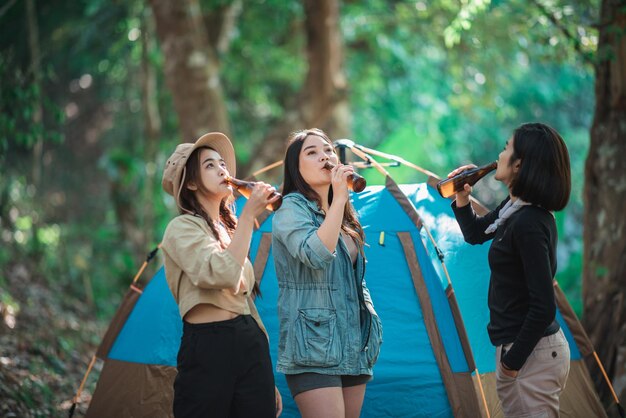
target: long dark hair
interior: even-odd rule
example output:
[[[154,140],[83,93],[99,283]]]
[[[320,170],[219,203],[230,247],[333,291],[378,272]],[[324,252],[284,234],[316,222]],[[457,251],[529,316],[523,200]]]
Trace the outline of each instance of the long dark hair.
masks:
[[[189,157],[185,167],[186,173],[179,197],[181,206],[191,210],[194,215],[202,217],[204,219],[223,249],[227,246],[222,240],[214,221],[208,213],[204,209],[197,198],[196,192],[206,193],[207,191],[201,180],[200,172],[201,168],[200,153],[201,149],[208,149],[216,151],[209,147],[201,147],[193,151]],[[233,208],[234,198],[231,196],[220,201],[219,214],[219,220],[225,228],[231,239],[237,226],[237,220],[234,214]],[[252,290],[252,295],[261,297],[261,293],[260,288],[256,280]],[[195,184],[198,190],[196,191],[190,190],[187,186],[191,183]],[[181,214],[187,213],[179,208]]]
[[[186,163],[185,169],[186,173],[180,194],[180,206],[187,208],[195,215],[202,217],[206,222],[223,249],[227,247],[221,239],[214,220],[210,216],[204,209],[197,198],[196,191],[188,189],[188,184],[195,184],[199,192],[206,193],[207,191],[202,183],[200,173],[201,168],[200,157],[200,151],[203,149],[213,149],[208,147],[202,147],[193,151]],[[232,197],[224,199],[220,202],[219,215],[218,221],[222,223],[227,231],[231,238],[237,226],[237,221],[232,210],[232,204],[233,202]],[[184,213],[181,209],[180,213]]]
[[[299,158],[304,142],[308,136],[318,136],[332,146],[334,152],[334,147],[331,140],[325,132],[316,128],[295,131],[290,135],[284,161],[284,173],[283,196],[293,192],[299,192],[309,200],[316,202],[320,210],[322,207],[322,202],[321,198],[302,177],[299,167]],[[356,212],[349,201],[345,204],[341,229],[355,240],[360,251],[362,254],[365,240],[363,229],[357,217]],[[328,193],[328,202],[332,204],[333,194],[333,190],[331,186]]]
[[[523,200],[541,206],[550,211],[558,211],[563,209],[568,203],[571,191],[571,178],[569,153],[563,139],[556,130],[542,123],[527,123],[518,127],[513,134],[513,153],[508,164],[514,164],[517,160],[521,160],[520,168],[511,184],[511,194]]]

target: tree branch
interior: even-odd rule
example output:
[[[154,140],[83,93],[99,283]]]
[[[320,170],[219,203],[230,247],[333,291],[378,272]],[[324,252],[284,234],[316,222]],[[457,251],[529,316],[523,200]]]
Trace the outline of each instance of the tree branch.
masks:
[[[17,0],[10,0],[10,1],[0,8],[0,18],[15,4]]]
[[[530,0],[550,21],[554,25],[573,45],[574,49],[578,52],[585,62],[592,65],[596,65],[589,54],[582,50],[582,46],[580,40],[576,36],[572,35],[568,29],[563,25],[561,23],[559,19],[543,5],[537,0]]]
[[[234,0],[233,2],[218,9],[205,14],[203,18],[203,21],[208,33],[211,45],[218,53],[223,54],[227,52],[230,45],[231,35],[237,23],[237,19],[243,8],[241,0]]]

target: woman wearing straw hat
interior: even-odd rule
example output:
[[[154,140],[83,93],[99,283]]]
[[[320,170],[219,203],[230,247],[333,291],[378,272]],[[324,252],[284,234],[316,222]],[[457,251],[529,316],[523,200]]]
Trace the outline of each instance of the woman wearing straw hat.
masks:
[[[225,175],[235,175],[235,153],[230,141],[223,133],[207,133],[193,143],[180,144],[168,160],[164,170],[162,183],[164,190],[175,198],[180,214],[168,224],[162,244],[167,282],[178,305],[183,322],[183,334],[177,360],[178,373],[174,383],[174,417],[260,417],[273,418],[279,415],[282,409],[281,397],[275,387],[267,335],[252,298],[258,292],[251,263],[247,258],[255,219],[267,205],[279,197],[269,197],[276,190],[266,183],[257,183],[238,220],[229,207],[232,202],[232,188],[225,182]]]

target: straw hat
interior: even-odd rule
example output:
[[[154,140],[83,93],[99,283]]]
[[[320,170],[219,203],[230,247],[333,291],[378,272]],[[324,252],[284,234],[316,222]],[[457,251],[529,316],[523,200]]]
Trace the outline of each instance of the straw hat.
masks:
[[[222,157],[226,164],[229,174],[234,177],[236,172],[236,162],[234,150],[231,142],[227,136],[219,132],[211,132],[202,136],[194,143],[184,143],[177,146],[174,152],[168,159],[163,172],[162,183],[163,190],[175,198],[177,204],[182,210],[189,211],[180,205],[179,199],[182,186],[184,182],[186,172],[185,167],[188,159],[192,152],[199,148],[206,147],[212,148]]]

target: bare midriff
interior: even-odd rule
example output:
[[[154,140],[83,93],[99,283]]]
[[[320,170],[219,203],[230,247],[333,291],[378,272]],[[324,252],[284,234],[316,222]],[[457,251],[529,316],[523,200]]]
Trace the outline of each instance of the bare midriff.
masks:
[[[239,314],[220,308],[212,304],[198,304],[185,314],[184,320],[189,323],[197,324],[200,323],[215,322],[228,320],[236,318]]]

